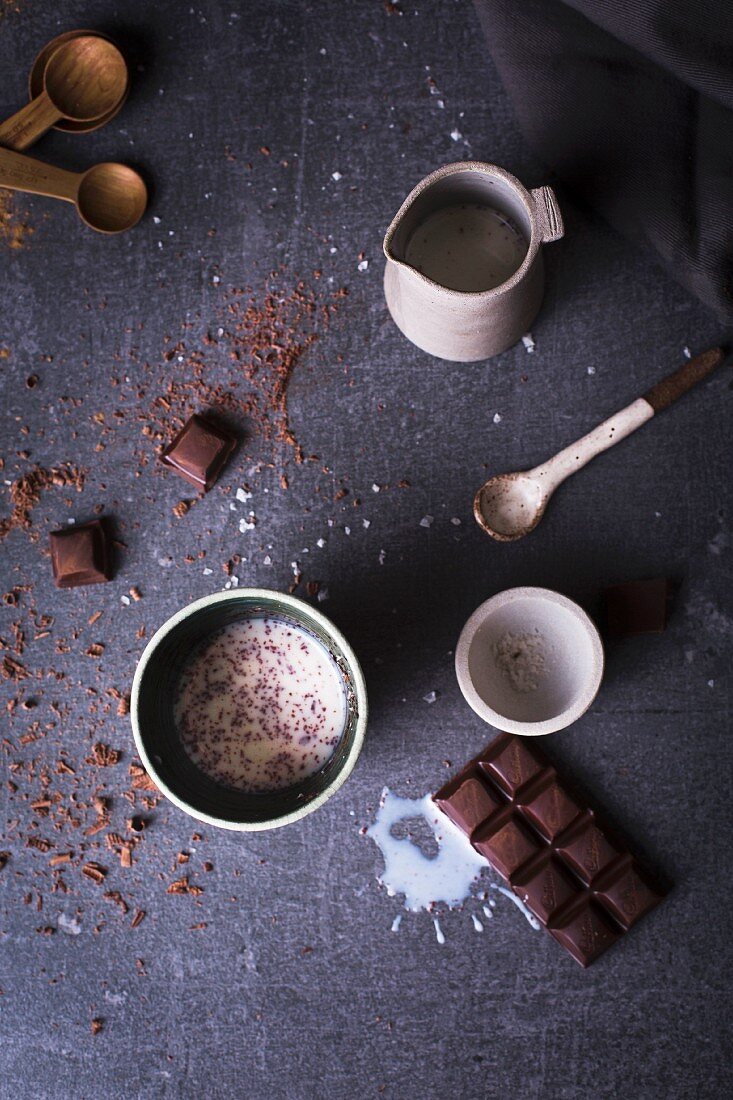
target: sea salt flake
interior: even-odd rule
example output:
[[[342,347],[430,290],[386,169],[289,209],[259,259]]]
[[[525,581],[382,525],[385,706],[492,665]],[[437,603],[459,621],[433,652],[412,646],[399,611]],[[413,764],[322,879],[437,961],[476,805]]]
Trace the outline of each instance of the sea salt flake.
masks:
[[[124,606],[129,606],[131,601],[130,602],[130,597],[125,594],[124,594],[120,596],[121,602]]]
[[[239,519],[239,530],[242,534],[248,531],[254,530],[256,526],[256,521],[254,516],[250,519],[243,517]]]
[[[202,571],[204,576],[207,576],[212,575],[213,571],[212,569],[208,567],[204,567],[203,571]]]
[[[452,525],[456,526],[460,526],[462,522],[460,518],[458,517],[452,517],[450,521]]]
[[[241,487],[237,489],[235,495],[237,501],[244,503],[252,498],[252,493],[248,492]]]
[[[430,528],[434,521],[434,517],[428,514],[423,517],[420,521],[420,526],[424,528]]]
[[[429,704],[433,704],[437,700],[438,694],[435,690],[432,690],[426,694],[422,697],[425,702]]]
[[[364,272],[368,269],[369,261],[365,259],[358,263],[357,268],[359,272]]]
[[[522,342],[528,354],[534,353],[536,346],[532,333],[528,332],[522,336]]]

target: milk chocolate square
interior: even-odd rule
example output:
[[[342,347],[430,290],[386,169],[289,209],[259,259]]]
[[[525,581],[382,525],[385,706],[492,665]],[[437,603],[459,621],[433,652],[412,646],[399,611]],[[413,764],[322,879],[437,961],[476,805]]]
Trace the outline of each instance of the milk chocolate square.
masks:
[[[110,579],[110,552],[108,540],[102,523],[97,519],[85,524],[70,526],[50,534],[50,544],[52,565],[55,584],[60,588],[70,588],[104,582]]]
[[[236,445],[236,438],[232,433],[198,414],[193,414],[160,456],[160,462],[173,468],[177,473],[202,492],[207,492],[213,487],[223,467]]]

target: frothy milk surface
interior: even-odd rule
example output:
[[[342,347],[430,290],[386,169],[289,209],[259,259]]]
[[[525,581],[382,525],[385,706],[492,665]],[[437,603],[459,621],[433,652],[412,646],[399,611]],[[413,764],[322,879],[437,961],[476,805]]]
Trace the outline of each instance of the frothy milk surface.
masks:
[[[309,632],[285,620],[267,616],[254,616],[232,622],[210,636],[196,648],[181,672],[173,715],[181,742],[192,761],[214,781],[229,787],[253,792],[284,789],[318,772],[333,755],[347,724],[347,703],[343,678],[334,660],[323,644]]]
[[[492,207],[475,203],[462,203],[441,208],[429,215],[414,231],[407,246],[405,257],[408,264],[442,286],[462,292],[477,292],[494,288],[508,280],[520,268],[528,249],[527,241],[512,222]]]

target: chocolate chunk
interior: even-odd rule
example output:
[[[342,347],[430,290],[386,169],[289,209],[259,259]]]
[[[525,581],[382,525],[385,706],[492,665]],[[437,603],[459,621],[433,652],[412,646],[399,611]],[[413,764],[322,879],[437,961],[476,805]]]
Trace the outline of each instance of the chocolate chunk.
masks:
[[[109,543],[101,520],[93,520],[86,524],[70,526],[50,534],[50,545],[53,573],[56,586],[60,588],[70,588],[108,581],[111,576]]]
[[[636,635],[644,633],[660,633],[665,630],[670,596],[670,583],[666,578],[626,582],[610,587],[605,592],[608,628],[611,634],[619,637]]]
[[[165,449],[160,457],[160,461],[176,470],[177,473],[201,491],[206,492],[213,487],[223,467],[236,445],[236,438],[230,432],[195,413]]]
[[[474,848],[483,855],[554,938],[583,966],[587,966],[660,902],[667,891],[655,881],[582,798],[571,792],[539,748],[522,738],[504,733],[433,796],[438,807],[468,836]]]

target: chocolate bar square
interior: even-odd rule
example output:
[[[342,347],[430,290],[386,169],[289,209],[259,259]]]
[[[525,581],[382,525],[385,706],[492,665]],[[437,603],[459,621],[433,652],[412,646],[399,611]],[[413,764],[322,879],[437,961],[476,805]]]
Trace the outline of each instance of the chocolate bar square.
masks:
[[[480,762],[479,766],[512,798],[523,785],[542,771],[543,766],[524,744],[520,738],[509,738],[496,755]]]
[[[663,895],[641,869],[629,860],[629,865],[620,876],[613,876],[606,886],[600,881],[596,888],[596,895],[611,912],[625,929],[629,928],[662,900]]]
[[[520,876],[513,882],[513,888],[518,897],[526,904],[545,926],[555,914],[573,898],[578,896],[579,888],[559,862],[550,856],[540,867],[533,870],[525,876]]]
[[[55,585],[60,588],[70,588],[104,582],[110,579],[110,552],[107,537],[102,523],[97,519],[82,525],[74,525],[50,534],[51,559]]]
[[[670,591],[670,583],[666,578],[627,582],[607,588],[605,594],[608,629],[611,634],[619,637],[632,636],[644,633],[662,633],[666,628]]]
[[[554,778],[544,789],[531,796],[530,801],[518,800],[526,817],[542,834],[548,841],[554,841],[558,835],[572,824],[581,813],[581,808]]]
[[[202,492],[208,492],[214,485],[223,467],[237,444],[235,436],[222,427],[199,415],[194,413],[160,456],[160,462],[171,467],[180,475]]]
[[[563,843],[557,846],[557,851],[585,883],[591,883],[603,872],[607,870],[614,860],[621,854],[610,839],[607,833],[599,827],[590,813]]]
[[[486,820],[501,804],[495,794],[490,793],[485,784],[478,778],[469,776],[452,791],[436,801],[440,808],[451,820],[454,824],[470,837],[474,830]]]
[[[503,826],[494,832],[481,833],[473,839],[473,845],[480,854],[484,855],[505,878],[510,879],[514,872],[539,850],[537,844],[525,829],[511,817]]]
[[[620,933],[615,929],[599,907],[591,900],[586,899],[582,907],[573,909],[557,928],[550,924],[548,931],[582,966],[586,967],[619,938]]]

